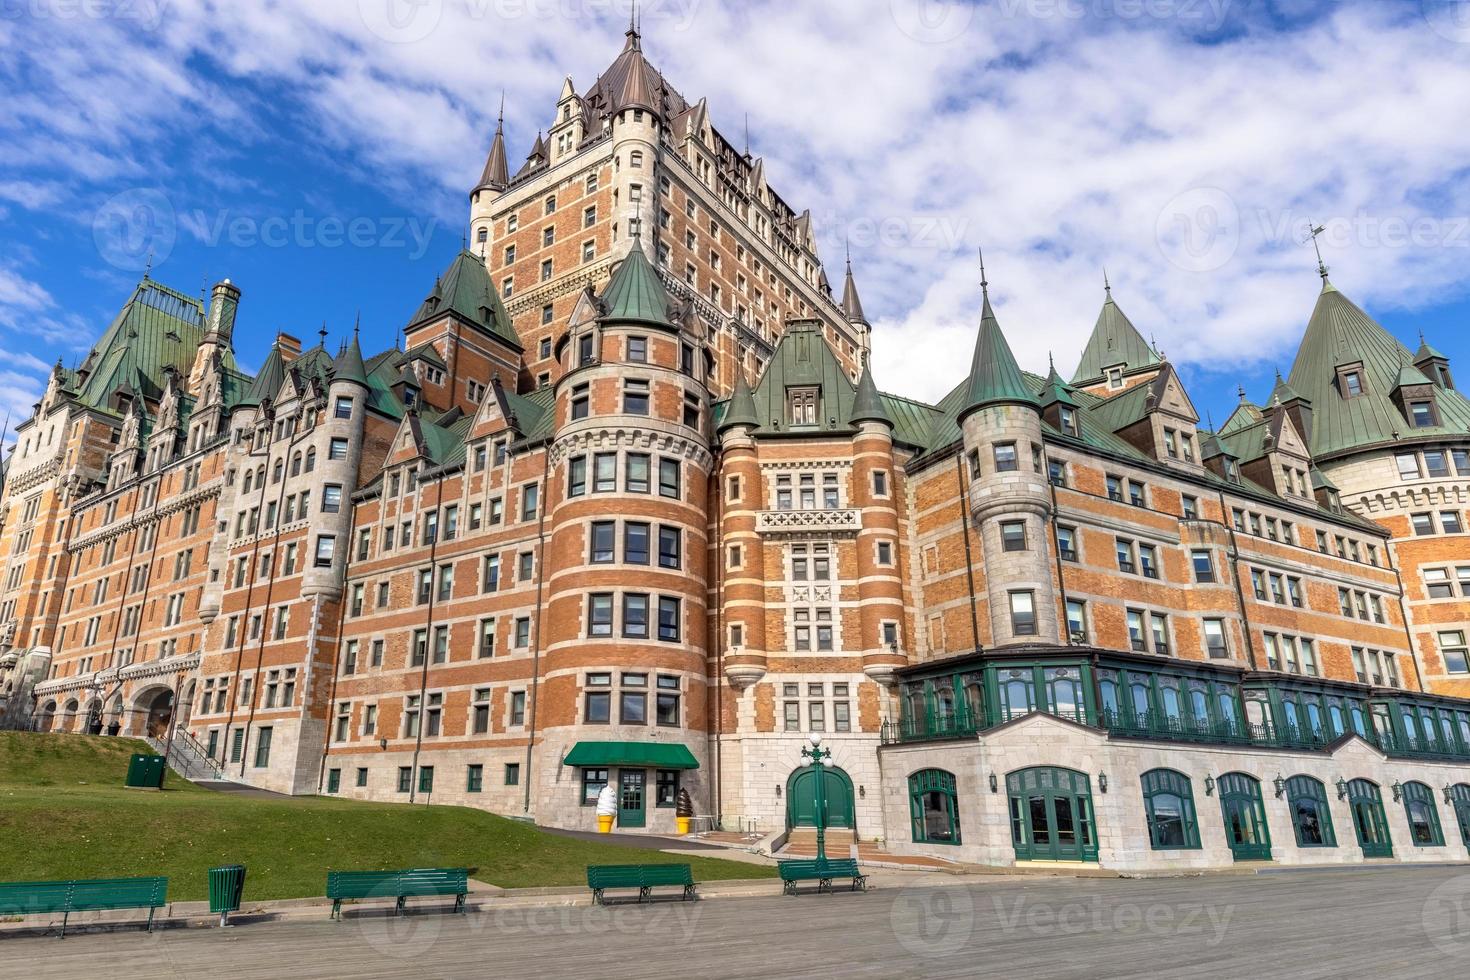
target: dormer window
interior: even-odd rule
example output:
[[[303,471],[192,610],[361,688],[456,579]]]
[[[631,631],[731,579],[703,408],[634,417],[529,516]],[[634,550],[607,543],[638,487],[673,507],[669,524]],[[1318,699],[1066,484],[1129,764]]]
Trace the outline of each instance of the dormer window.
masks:
[[[1224,467],[1226,478],[1230,481],[1236,483],[1240,483],[1240,473],[1238,463],[1235,459],[1228,456],[1224,458]]]
[[[820,393],[819,387],[788,388],[788,419],[792,426],[812,426],[817,424]]]
[[[1418,400],[1409,403],[1409,418],[1414,428],[1424,428],[1433,427],[1438,424],[1434,404],[1431,400]]]
[[[1108,384],[1110,388],[1121,388],[1123,385],[1123,370],[1120,366],[1108,369],[1107,374]]]
[[[1076,410],[1066,406],[1060,406],[1059,417],[1061,430],[1068,435],[1078,436],[1077,417]]]
[[[1354,367],[1343,370],[1340,375],[1340,389],[1344,398],[1356,397],[1363,394],[1364,390],[1363,374],[1359,368]]]
[[[591,332],[582,334],[578,339],[578,366],[585,366],[594,362],[594,336]]]

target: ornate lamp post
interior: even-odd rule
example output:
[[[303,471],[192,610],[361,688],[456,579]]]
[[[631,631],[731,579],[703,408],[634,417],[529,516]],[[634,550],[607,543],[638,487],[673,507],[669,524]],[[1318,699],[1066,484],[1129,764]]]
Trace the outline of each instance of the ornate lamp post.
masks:
[[[824,785],[825,777],[823,768],[832,766],[831,750],[821,748],[821,735],[814,733],[810,735],[811,748],[801,748],[801,765],[805,767],[816,765],[814,802],[815,812],[817,852],[817,862],[825,862],[825,835],[826,813]]]

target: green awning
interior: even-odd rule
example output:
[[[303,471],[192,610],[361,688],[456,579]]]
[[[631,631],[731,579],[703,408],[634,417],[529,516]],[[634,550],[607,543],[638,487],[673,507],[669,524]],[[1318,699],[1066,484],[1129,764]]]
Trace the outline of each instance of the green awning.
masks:
[[[670,769],[696,769],[699,764],[687,746],[677,743],[583,741],[575,744],[562,761],[568,766],[602,768],[618,766]]]

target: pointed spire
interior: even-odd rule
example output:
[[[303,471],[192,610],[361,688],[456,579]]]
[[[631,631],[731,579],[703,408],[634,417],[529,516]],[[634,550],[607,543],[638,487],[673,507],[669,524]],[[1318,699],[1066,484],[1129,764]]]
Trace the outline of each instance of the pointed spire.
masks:
[[[1103,273],[1105,288],[1106,301],[1111,301],[1111,286],[1105,265],[1103,268]]]
[[[895,423],[884,407],[879,393],[874,382],[870,365],[865,361],[856,388],[853,405],[847,421],[854,426],[864,422],[878,422],[886,424],[891,430]]]
[[[509,179],[503,127],[504,115],[504,92],[502,91],[500,108],[496,129],[481,178],[479,186],[502,191],[508,184]]]
[[[1009,403],[1037,406],[1037,399],[1027,384],[1001,329],[990,302],[982,255],[981,260],[982,315],[973,354],[970,372],[966,387],[966,398],[960,414],[961,418],[976,409],[990,404]]]
[[[847,320],[851,323],[868,324],[865,316],[855,283],[849,251],[847,255],[845,277],[842,300],[842,308]]]
[[[1159,363],[1162,357],[1153,345],[1143,337],[1111,295],[1111,284],[1105,271],[1105,299],[1096,322],[1071,380],[1073,384],[1089,383],[1105,377],[1107,369],[1121,365],[1126,372]]]
[[[747,426],[753,429],[759,426],[754,397],[737,353],[735,370],[736,378],[732,395],[718,428],[718,432],[722,433],[737,426]]]
[[[333,366],[333,381],[357,383],[364,388],[368,387],[367,373],[359,344],[358,325],[355,323],[351,341],[345,345],[335,360]]]

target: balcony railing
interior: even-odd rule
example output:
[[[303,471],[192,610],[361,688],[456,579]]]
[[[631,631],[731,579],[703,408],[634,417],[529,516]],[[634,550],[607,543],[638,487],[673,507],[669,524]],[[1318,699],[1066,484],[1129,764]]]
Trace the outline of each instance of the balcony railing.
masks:
[[[861,527],[857,509],[834,509],[801,509],[760,511],[757,515],[757,532],[767,534],[789,534],[813,531],[832,532],[855,532]]]
[[[1118,737],[1150,740],[1241,745],[1302,751],[1320,751],[1342,736],[1322,730],[1312,730],[1293,725],[1261,725],[1235,719],[1200,721],[1188,716],[1105,708],[1096,726]],[[972,739],[993,726],[965,711],[928,717],[882,722],[881,741],[884,745],[946,740]],[[1447,748],[1438,740],[1419,737],[1401,737],[1370,730],[1361,737],[1391,756],[1434,759],[1463,760],[1470,756],[1454,747]]]

